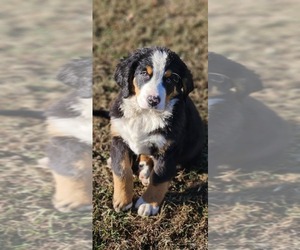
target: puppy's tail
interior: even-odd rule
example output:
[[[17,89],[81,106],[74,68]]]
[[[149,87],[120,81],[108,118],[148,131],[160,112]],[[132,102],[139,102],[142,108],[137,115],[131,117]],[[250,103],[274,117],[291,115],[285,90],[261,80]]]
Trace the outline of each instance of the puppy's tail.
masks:
[[[46,118],[45,113],[42,111],[29,110],[23,109],[18,109],[14,110],[0,110],[0,116],[18,117],[31,118],[43,120],[47,119]]]
[[[100,117],[107,119],[110,119],[110,116],[109,111],[103,110],[93,110],[93,116]]]

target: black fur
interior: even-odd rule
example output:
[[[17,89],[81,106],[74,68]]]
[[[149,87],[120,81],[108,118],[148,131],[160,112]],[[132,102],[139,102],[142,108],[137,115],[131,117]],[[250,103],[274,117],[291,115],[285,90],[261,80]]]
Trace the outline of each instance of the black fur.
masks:
[[[112,140],[111,144],[111,148],[110,152],[112,161],[111,163],[112,169],[117,176],[123,177],[124,173],[123,169],[121,168],[121,164],[124,159],[126,154],[128,155],[129,159],[132,163],[134,162],[136,158],[133,153],[128,146],[123,140],[121,137],[113,137]]]
[[[97,117],[101,117],[106,119],[110,119],[110,116],[109,111],[105,110],[93,110],[93,116]]]

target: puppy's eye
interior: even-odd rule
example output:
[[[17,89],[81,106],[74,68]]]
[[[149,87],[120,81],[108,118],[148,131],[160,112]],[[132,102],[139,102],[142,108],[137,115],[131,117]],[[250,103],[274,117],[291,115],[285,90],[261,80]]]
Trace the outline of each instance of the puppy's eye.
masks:
[[[166,78],[165,81],[168,85],[169,84],[173,83],[177,84],[180,80],[181,79],[180,76],[175,73],[174,72],[171,76]]]
[[[166,78],[165,82],[168,84],[171,84],[172,82],[172,81],[171,77],[167,77],[169,78]]]
[[[141,77],[144,81],[149,80],[151,78],[147,71],[141,71],[140,73]]]
[[[171,77],[172,77],[172,80],[176,83],[178,83],[180,80],[180,76],[174,73],[173,73]]]

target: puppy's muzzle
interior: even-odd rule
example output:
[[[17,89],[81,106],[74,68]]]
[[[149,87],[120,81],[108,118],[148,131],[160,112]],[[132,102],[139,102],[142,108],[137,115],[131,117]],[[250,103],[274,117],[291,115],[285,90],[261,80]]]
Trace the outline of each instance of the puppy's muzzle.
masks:
[[[153,107],[157,106],[160,102],[161,100],[159,96],[155,96],[149,95],[147,98],[147,102],[149,105],[149,106]]]

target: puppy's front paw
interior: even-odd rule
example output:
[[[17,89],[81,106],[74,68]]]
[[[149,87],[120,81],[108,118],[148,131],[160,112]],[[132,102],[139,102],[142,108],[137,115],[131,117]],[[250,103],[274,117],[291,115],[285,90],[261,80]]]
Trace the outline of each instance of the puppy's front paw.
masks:
[[[156,205],[145,202],[143,198],[141,196],[137,201],[134,207],[138,209],[138,214],[141,216],[148,216],[155,215],[157,214],[159,210],[159,206],[154,206]]]

